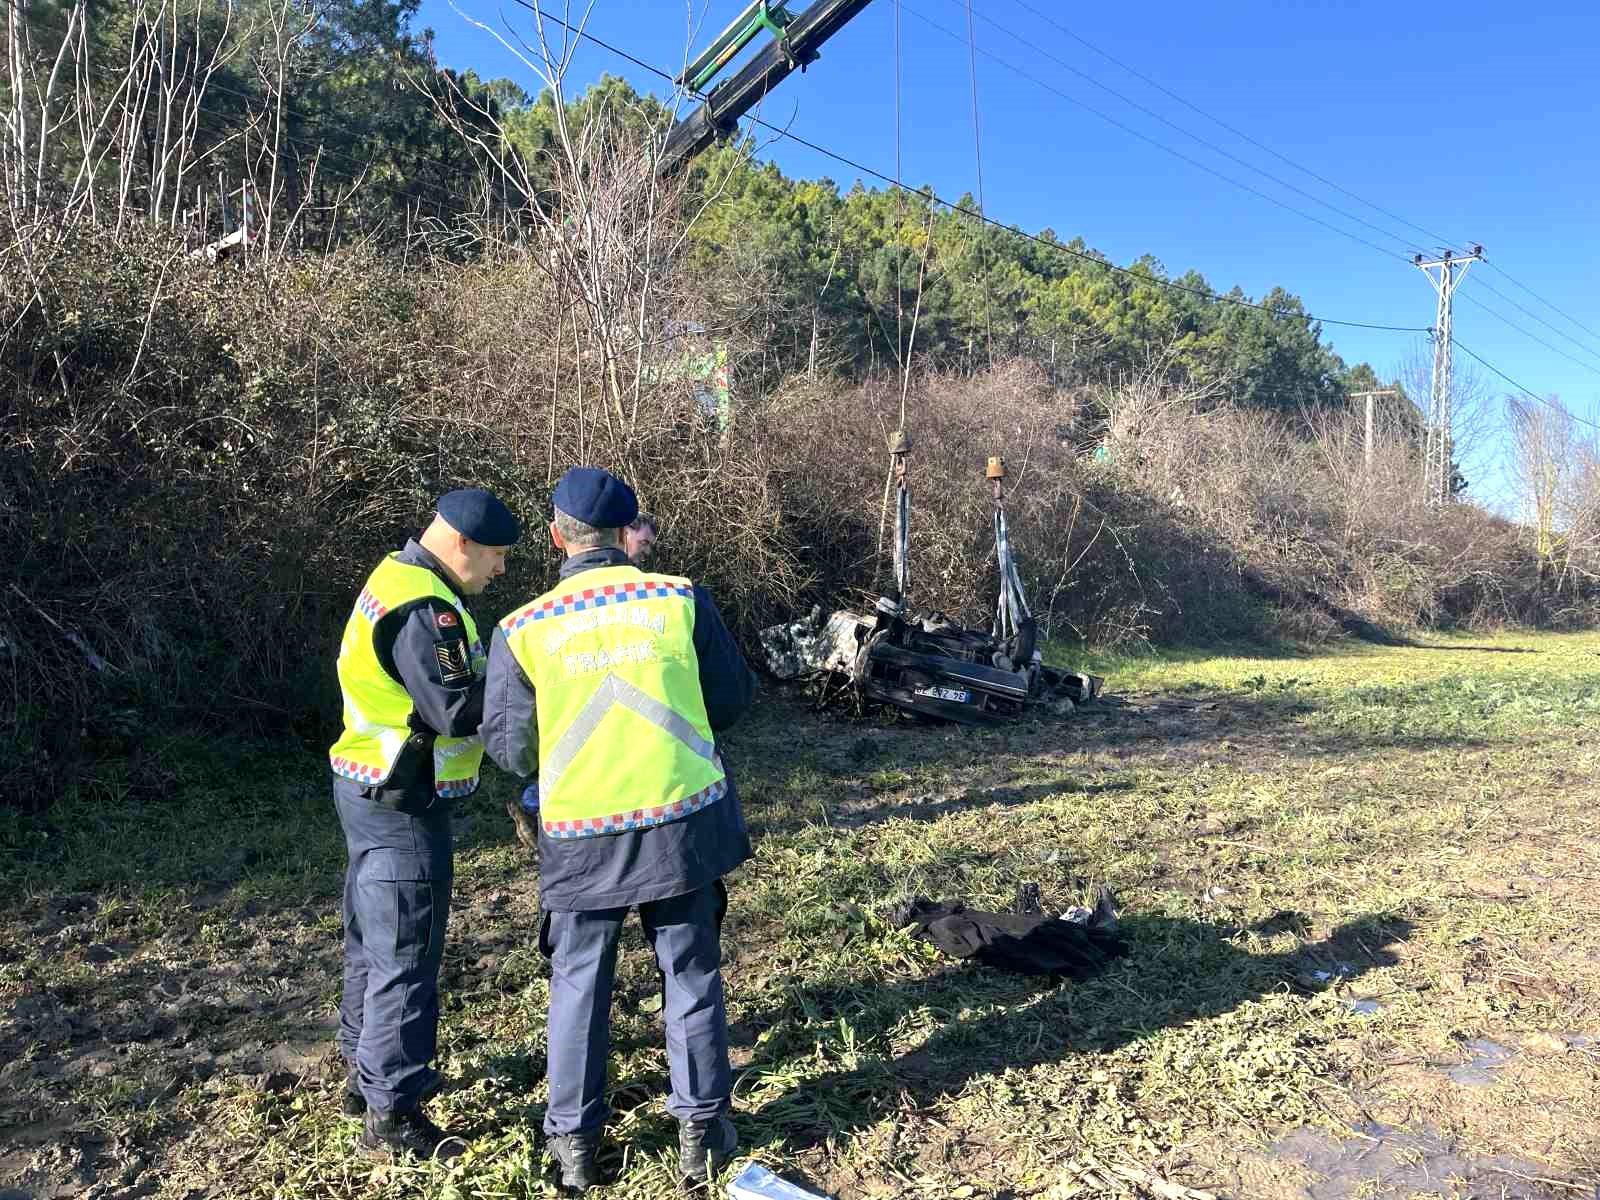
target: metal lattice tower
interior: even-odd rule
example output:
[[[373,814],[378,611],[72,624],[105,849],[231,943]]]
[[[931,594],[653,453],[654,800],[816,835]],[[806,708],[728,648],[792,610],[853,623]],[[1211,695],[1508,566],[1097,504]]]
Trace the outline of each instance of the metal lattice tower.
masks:
[[[1429,405],[1424,448],[1423,479],[1424,496],[1429,503],[1444,504],[1451,498],[1453,473],[1452,464],[1452,305],[1454,293],[1472,262],[1482,259],[1482,246],[1477,244],[1470,255],[1458,256],[1446,249],[1441,258],[1431,261],[1418,254],[1412,260],[1428,277],[1438,296],[1438,309],[1433,331],[1434,349]]]

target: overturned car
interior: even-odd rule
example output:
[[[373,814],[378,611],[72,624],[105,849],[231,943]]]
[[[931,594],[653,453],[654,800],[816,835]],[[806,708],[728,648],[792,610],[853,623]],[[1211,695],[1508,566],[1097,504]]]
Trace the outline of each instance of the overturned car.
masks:
[[[1063,714],[1098,697],[1104,680],[1092,675],[1064,672],[1045,666],[1036,645],[1037,627],[1026,603],[1007,535],[1004,501],[1004,460],[991,457],[985,470],[995,502],[994,525],[1001,587],[992,632],[966,628],[938,612],[913,610],[905,603],[910,583],[909,558],[910,497],[905,478],[905,460],[911,441],[899,432],[890,446],[898,485],[894,555],[897,594],[880,597],[870,615],[843,610],[824,616],[819,606],[802,620],[763,629],[759,635],[767,668],[780,679],[840,678],[863,700],[885,703],[923,718],[973,724],[996,724],[1018,719],[1030,705],[1048,705]]]

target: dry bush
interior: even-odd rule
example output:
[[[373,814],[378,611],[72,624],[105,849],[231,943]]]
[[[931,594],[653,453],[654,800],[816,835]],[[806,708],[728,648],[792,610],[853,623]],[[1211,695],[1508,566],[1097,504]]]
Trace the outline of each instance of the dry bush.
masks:
[[[607,356],[539,243],[461,263],[440,254],[402,262],[370,251],[254,262],[248,270],[195,265],[166,232],[114,233],[82,224],[43,287],[12,258],[0,257],[0,318],[15,367],[0,435],[0,534],[14,551],[0,568],[0,690],[7,749],[0,784],[8,796],[47,795],[73,766],[136,746],[146,726],[293,726],[320,739],[337,710],[331,661],[351,597],[374,560],[420,526],[439,491],[470,482],[497,488],[531,525],[509,579],[484,599],[488,619],[552,583],[556,562],[541,533],[553,480],[572,463],[599,462],[629,474],[663,523],[662,565],[706,581],[744,632],[810,604],[862,603],[890,584],[885,495],[888,435],[902,422],[899,382],[793,381],[767,395],[739,395],[732,427],[721,429],[696,397],[693,379],[646,359]],[[1326,413],[1297,420],[1229,408],[1161,382],[1132,404],[1057,393],[1036,366],[1018,361],[974,375],[913,375],[903,418],[913,438],[913,601],[986,625],[998,590],[984,459],[1006,456],[1012,537],[1033,607],[1050,637],[1107,643],[1284,633],[1323,637],[1346,609],[1394,626],[1579,618],[1590,601],[1577,591],[1553,606],[1541,595],[1534,552],[1516,528],[1464,504],[1432,509],[1416,500],[1414,454],[1397,435],[1379,440],[1369,467],[1347,417]],[[665,272],[657,284],[679,313],[700,303],[689,283]],[[1107,461],[1084,455],[1098,414],[1112,431]]]
[[[0,568],[0,652],[9,678],[0,784],[10,794],[59,786],[58,769],[128,749],[144,727],[294,726],[320,738],[337,710],[331,660],[350,599],[373,560],[422,524],[435,495],[466,482],[492,486],[530,521],[528,544],[482,614],[491,618],[553,582],[555,560],[540,531],[554,478],[575,462],[602,463],[630,476],[662,523],[665,564],[706,581],[745,631],[812,601],[827,603],[883,582],[882,448],[901,401],[890,385],[802,384],[767,396],[741,395],[730,427],[704,408],[673,332],[703,313],[749,311],[757,331],[764,295],[708,294],[681,266],[688,202],[683,187],[655,175],[661,114],[597,111],[582,128],[563,127],[544,163],[497,161],[527,202],[513,245],[484,241],[490,227],[426,230],[393,256],[362,248],[313,257],[266,253],[216,267],[189,256],[169,211],[132,212],[125,186],[107,208],[93,190],[72,193],[70,208],[12,210],[0,262],[0,329],[16,371],[0,440],[1,534],[17,550]],[[1226,555],[1201,546],[1112,480],[1084,478],[1058,432],[1064,408],[1035,368],[1012,364],[975,378],[918,379],[906,414],[922,447],[914,459],[919,598],[981,621],[996,590],[983,457],[1001,451],[1011,460],[1013,533],[1047,630],[1112,640],[1177,634],[1195,597],[1240,594]],[[30,254],[30,232],[55,216],[48,259]],[[758,350],[722,335],[732,361]]]
[[[1551,611],[1541,596],[1538,563],[1510,523],[1471,504],[1428,505],[1420,494],[1418,455],[1404,422],[1392,413],[1377,421],[1369,455],[1363,419],[1348,411],[1317,410],[1292,416],[1213,405],[1170,385],[1152,387],[1147,381],[1108,401],[1114,468],[1138,488],[1180,506],[1192,523],[1228,547],[1251,586],[1278,606],[1282,630],[1296,636],[1359,626],[1358,617],[1398,631],[1426,625],[1478,626],[1550,619]]]
[[[911,600],[983,626],[991,622],[998,586],[985,460],[996,453],[1006,457],[1009,526],[1032,606],[1048,636],[1110,643],[1188,633],[1199,637],[1244,633],[1260,618],[1226,550],[1174,522],[1166,507],[1134,491],[1108,471],[1081,463],[1074,445],[1063,436],[1065,405],[1035,364],[1018,361],[971,376],[930,374],[914,377],[906,397],[905,424],[914,442],[907,473],[913,499]],[[885,494],[889,435],[901,424],[898,383],[884,380],[847,388],[797,381],[770,401],[761,418],[766,434],[781,450],[784,517],[817,581],[809,596],[821,601],[853,593],[858,604],[869,600],[892,582]]]
[[[7,790],[45,786],[58,765],[128,741],[141,722],[290,724],[318,733],[337,711],[330,667],[338,631],[370,563],[422,524],[437,493],[468,482],[497,488],[531,525],[511,578],[485,600],[490,619],[552,582],[556,563],[541,530],[555,477],[577,462],[605,463],[630,476],[662,523],[664,565],[707,581],[745,632],[809,604],[861,603],[888,587],[887,441],[902,419],[900,381],[792,381],[767,395],[739,395],[732,425],[721,429],[655,330],[706,303],[668,257],[659,260],[642,321],[597,331],[572,275],[539,239],[461,263],[454,255],[410,253],[406,262],[361,249],[321,257],[258,259],[246,269],[197,265],[166,231],[113,232],[82,222],[44,284],[13,256],[0,257],[0,315],[16,370],[0,439],[0,532],[16,550],[0,569],[0,654],[9,677]],[[1383,433],[1370,461],[1347,414],[1276,415],[1233,408],[1154,375],[1098,397],[1058,393],[1035,365],[1015,361],[975,375],[914,374],[904,394],[904,423],[913,437],[913,601],[985,625],[998,585],[983,461],[1005,455],[1012,534],[1030,598],[1048,636],[1108,643],[1284,633],[1324,637],[1352,612],[1390,626],[1581,618],[1593,592],[1542,593],[1536,554],[1513,526],[1467,505],[1428,507],[1417,498],[1415,454],[1398,431]],[[1084,455],[1099,429],[1108,458]],[[84,646],[112,665],[96,671]],[[650,221],[681,219],[655,206]]]
[[[304,715],[323,672],[311,647],[348,607],[350,580],[407,512],[414,522],[421,480],[413,478],[414,450],[430,439],[401,400],[418,376],[402,359],[404,306],[358,255],[248,277],[194,266],[162,232],[117,236],[81,227],[74,251],[35,296],[0,264],[0,318],[14,331],[6,346],[18,368],[0,449],[6,465],[0,534],[16,551],[4,562],[2,587],[15,590],[1,637],[31,647],[63,641],[38,610],[84,638],[115,669],[94,673],[72,652],[51,671],[15,671],[18,764],[30,770],[31,728],[71,744],[56,746],[57,762],[81,759],[116,725],[107,716],[120,709],[167,726],[232,712],[284,724]]]
[[[618,413],[613,370],[590,353],[582,318],[530,252],[465,266],[441,258],[410,267],[368,251],[255,262],[249,271],[201,265],[183,256],[171,234],[143,229],[119,236],[84,225],[40,292],[11,259],[0,259],[0,322],[12,330],[6,349],[17,364],[0,436],[0,536],[13,551],[0,569],[0,659],[9,675],[0,788],[12,796],[46,784],[60,766],[127,743],[122,726],[238,723],[317,728],[337,712],[331,661],[351,597],[373,562],[424,523],[433,497],[453,486],[479,482],[500,491],[531,525],[511,577],[486,600],[488,618],[552,583],[555,562],[542,531],[553,479],[575,462],[603,462],[631,476],[664,523],[670,567],[708,579],[735,621],[746,625],[783,612],[806,578],[782,527],[766,443],[718,431],[684,377],[660,370],[625,377],[629,403]],[[113,667],[99,672],[67,637],[70,630]],[[576,319],[576,348],[561,341]]]
[[[215,267],[189,255],[166,207],[131,211],[125,185],[106,209],[94,189],[72,193],[64,206],[8,206],[0,260],[0,320],[7,357],[18,365],[8,419],[0,429],[1,534],[20,550],[0,568],[0,648],[13,684],[3,715],[10,751],[0,773],[8,792],[45,779],[40,738],[61,739],[50,762],[90,758],[116,712],[160,713],[163,725],[244,720],[315,727],[335,713],[331,654],[353,592],[376,557],[423,524],[434,496],[463,482],[491,485],[530,520],[530,539],[495,602],[507,607],[553,581],[554,559],[540,531],[555,476],[573,463],[603,463],[634,479],[662,520],[674,566],[707,578],[739,624],[777,615],[807,582],[781,526],[766,441],[723,430],[701,404],[675,328],[712,307],[678,266],[687,223],[682,182],[662,181],[652,167],[662,128],[639,128],[639,111],[597,111],[581,130],[563,126],[538,190],[522,171],[523,216],[513,244],[485,241],[491,223],[425,230],[392,255],[361,248],[318,257],[260,253]],[[41,221],[51,230],[48,256],[35,253]],[[98,670],[72,637],[112,664]],[[42,638],[55,655],[25,657]]]

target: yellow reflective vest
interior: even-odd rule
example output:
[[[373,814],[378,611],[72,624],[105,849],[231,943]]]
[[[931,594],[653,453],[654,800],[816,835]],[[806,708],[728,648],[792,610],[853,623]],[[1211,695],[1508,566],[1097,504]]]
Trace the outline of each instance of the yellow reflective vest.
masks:
[[[473,617],[444,582],[431,569],[402,562],[392,553],[376,568],[360,592],[344,632],[337,667],[343,700],[343,734],[329,751],[333,773],[372,786],[386,782],[392,774],[403,746],[414,731],[409,723],[415,707],[401,680],[384,668],[377,654],[376,637],[379,619],[401,607],[434,597],[447,603],[460,617],[469,643],[473,676],[481,680],[486,662]],[[483,747],[479,735],[463,737],[438,736],[433,743],[434,791],[443,798],[470,795],[478,786]]]
[[[500,622],[509,649],[534,688],[539,741],[540,816],[545,834],[553,838],[580,838],[650,827],[678,820],[721,799],[727,786],[706,714],[693,638],[695,610],[692,582],[685,578],[643,573],[629,564],[588,570],[575,575]]]

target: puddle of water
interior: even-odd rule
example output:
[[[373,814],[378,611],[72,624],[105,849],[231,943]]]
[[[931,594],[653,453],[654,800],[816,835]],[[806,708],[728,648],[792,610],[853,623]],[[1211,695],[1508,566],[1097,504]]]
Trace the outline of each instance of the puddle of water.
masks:
[[[1515,1050],[1488,1039],[1472,1039],[1463,1044],[1463,1049],[1472,1056],[1467,1062],[1447,1069],[1445,1075],[1460,1086],[1474,1087],[1492,1085],[1496,1080],[1496,1072],[1514,1057]]]
[[[1270,1151],[1271,1157],[1303,1166],[1319,1178],[1307,1185],[1304,1194],[1310,1200],[1355,1200],[1372,1194],[1374,1182],[1382,1185],[1383,1194],[1450,1197],[1454,1200],[1500,1200],[1510,1194],[1526,1200],[1571,1200],[1573,1193],[1525,1182],[1550,1175],[1548,1169],[1536,1163],[1507,1156],[1480,1159],[1458,1153],[1446,1139],[1426,1125],[1414,1133],[1370,1120],[1353,1125],[1350,1136],[1341,1141],[1310,1129],[1298,1129],[1281,1138]]]

